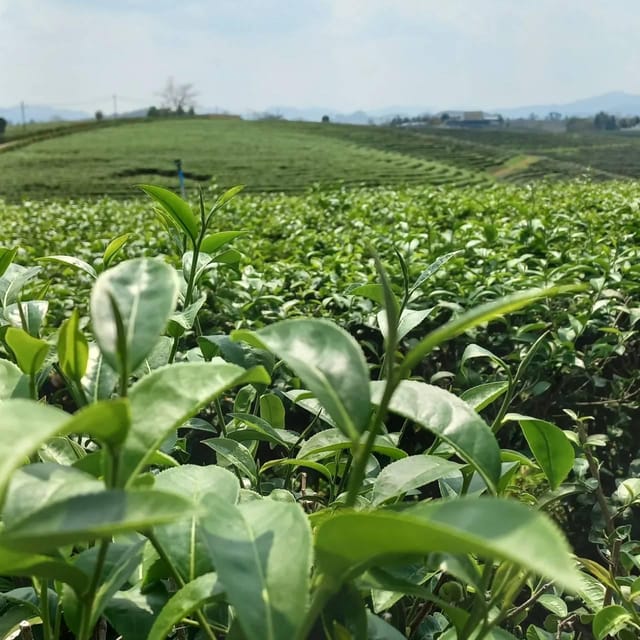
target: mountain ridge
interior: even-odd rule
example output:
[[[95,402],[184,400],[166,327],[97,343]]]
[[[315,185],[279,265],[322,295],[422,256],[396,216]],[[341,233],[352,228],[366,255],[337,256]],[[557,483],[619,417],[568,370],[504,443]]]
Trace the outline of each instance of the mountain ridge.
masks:
[[[396,116],[413,117],[427,113],[432,114],[449,111],[469,111],[473,109],[461,109],[448,104],[442,107],[397,105],[367,110],[363,109],[346,112],[327,107],[315,106],[306,108],[283,105],[278,105],[259,111],[246,111],[241,114],[245,119],[255,119],[270,114],[289,120],[320,121],[326,114],[332,122],[354,124],[379,124],[387,121]],[[640,115],[640,95],[619,91],[614,91],[565,103],[542,103],[512,107],[482,109],[478,107],[472,110],[501,114],[504,118],[529,118],[531,114],[542,119],[552,112],[559,113],[563,116],[590,117],[602,111],[618,116]],[[93,114],[82,110],[64,109],[42,104],[25,106],[25,121],[42,122],[60,120],[81,120],[94,118]],[[0,116],[15,124],[22,122],[21,105],[9,107],[0,107]],[[205,114],[218,112],[219,108],[203,107],[198,109],[197,113]],[[141,109],[126,115],[141,114],[147,110]]]

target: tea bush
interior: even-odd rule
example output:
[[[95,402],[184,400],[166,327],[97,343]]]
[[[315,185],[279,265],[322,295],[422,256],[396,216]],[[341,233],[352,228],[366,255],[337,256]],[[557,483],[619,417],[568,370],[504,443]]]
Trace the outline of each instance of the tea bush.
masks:
[[[143,201],[5,205],[1,226],[7,248],[1,251],[0,468],[0,635],[9,638],[18,627],[46,640],[66,637],[303,639],[308,638],[469,639],[635,637],[640,624],[636,602],[640,589],[634,509],[640,493],[632,422],[636,409],[637,192],[632,185],[575,185],[559,188],[442,191],[431,189],[309,193],[306,197],[237,198],[237,187],[205,206],[205,196],[193,207],[165,189],[144,185],[158,216]]]

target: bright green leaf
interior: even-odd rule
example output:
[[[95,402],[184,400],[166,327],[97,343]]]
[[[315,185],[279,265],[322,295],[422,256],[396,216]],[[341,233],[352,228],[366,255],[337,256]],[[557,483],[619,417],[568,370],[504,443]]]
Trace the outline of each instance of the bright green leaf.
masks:
[[[206,550],[198,506],[202,504],[208,494],[213,493],[219,498],[233,504],[238,501],[240,486],[238,480],[231,472],[213,465],[202,467],[191,465],[183,465],[160,473],[156,476],[155,489],[178,494],[189,499],[196,506],[196,510],[184,518],[177,519],[173,522],[155,527],[154,534],[178,571],[186,582],[213,570],[210,557]]]
[[[204,521],[208,536],[208,546],[219,576],[226,589],[228,601],[234,608],[247,640],[290,640],[295,637],[306,614],[311,563],[311,533],[308,519],[297,504],[269,500],[254,501],[235,506],[210,495],[206,498],[209,503],[208,514]]]
[[[72,380],[79,381],[85,375],[89,356],[89,346],[86,338],[79,327],[80,316],[76,307],[68,319],[63,322],[59,330],[57,348],[60,367],[65,375]]]
[[[20,383],[23,376],[22,372],[19,367],[7,360],[0,359],[0,400],[4,400],[11,397]]]
[[[140,366],[157,341],[175,307],[178,290],[178,280],[175,270],[160,261],[142,258],[123,262],[99,276],[91,292],[91,314],[93,331],[106,362],[116,371],[130,373]]]
[[[127,242],[131,235],[129,232],[118,236],[109,242],[103,254],[103,264],[105,269],[109,267],[111,263],[117,254]]]
[[[211,572],[200,576],[189,582],[172,596],[156,618],[146,640],[167,640],[174,626],[204,605],[219,597],[224,593],[224,589],[215,573]]]
[[[190,502],[175,494],[150,490],[140,491],[107,490],[98,493],[74,496],[66,500],[47,505],[5,528],[0,535],[0,544],[21,550],[38,552],[49,551],[61,546],[101,538],[109,538],[118,534],[148,529],[154,525],[170,522],[191,512],[194,507]]]
[[[85,261],[74,256],[62,255],[52,255],[39,258],[39,261],[44,262],[55,262],[63,265],[72,267],[85,273],[95,280],[98,276],[96,270],[89,264]]]
[[[16,254],[17,256],[18,246],[12,249],[0,248],[0,277],[3,275],[15,258]]]
[[[184,232],[194,243],[198,236],[198,222],[189,204],[172,192],[163,188],[151,185],[139,185],[141,189],[151,197],[154,201],[160,205],[164,214],[178,230]]]
[[[504,419],[518,421],[529,446],[537,462],[544,472],[552,489],[557,488],[563,480],[567,477],[573,466],[575,457],[573,447],[563,431],[551,423],[518,414],[508,414]]]
[[[210,363],[200,362],[180,363],[154,370],[131,387],[129,395],[131,406],[132,425],[124,444],[118,477],[118,485],[123,486],[132,482],[136,474],[142,469],[152,453],[157,450],[168,435],[183,424],[221,393],[231,387],[251,382],[266,383],[270,381],[266,371],[260,367],[245,372],[241,367],[219,361]]]
[[[374,482],[372,504],[378,505],[391,498],[397,497],[407,492],[425,485],[459,469],[461,465],[437,456],[425,455],[415,455],[398,460],[386,466],[376,478]]]
[[[439,387],[416,381],[404,380],[399,383],[392,397],[389,406],[390,411],[410,419],[439,437],[454,448],[459,455],[479,472],[491,490],[495,492],[500,476],[500,450],[494,435],[481,417],[459,398]],[[371,382],[374,405],[381,401],[386,381]]]
[[[247,233],[246,231],[224,231],[210,234],[205,237],[201,245],[201,251],[208,254],[213,254],[226,244],[238,237]]]
[[[232,334],[233,339],[243,339],[257,346],[271,350],[287,364],[302,380],[332,417],[336,424],[350,439],[355,440],[365,429],[369,421],[371,409],[370,405],[369,374],[364,356],[357,342],[345,331],[329,321],[317,319],[295,319],[278,322],[254,333],[237,331]]]
[[[318,570],[340,583],[346,577],[387,560],[409,555],[419,556],[435,551],[459,554],[476,554],[483,557],[511,562],[527,570],[553,580],[569,589],[578,591],[581,584],[565,539],[552,521],[542,514],[514,501],[495,498],[479,498],[468,497],[453,500],[422,503],[399,512],[355,512],[338,513],[322,522],[316,532],[316,561]]]
[[[11,327],[5,332],[5,340],[15,355],[18,365],[24,374],[34,376],[43,365],[49,349],[48,343],[38,338],[35,338],[22,329]]]
[[[460,398],[470,405],[474,411],[479,412],[494,402],[506,393],[510,384],[506,381],[497,381],[481,384],[466,390],[460,394]]]
[[[609,635],[613,636],[622,629],[626,627],[633,619],[630,613],[620,605],[611,605],[605,607],[596,613],[592,622],[592,629],[596,640],[603,640]]]
[[[70,417],[68,414],[54,407],[28,400],[13,399],[0,402],[0,432],[2,436],[0,440],[0,505],[2,504],[7,484],[14,470],[45,441],[59,432]],[[30,425],[27,430],[24,425]]]

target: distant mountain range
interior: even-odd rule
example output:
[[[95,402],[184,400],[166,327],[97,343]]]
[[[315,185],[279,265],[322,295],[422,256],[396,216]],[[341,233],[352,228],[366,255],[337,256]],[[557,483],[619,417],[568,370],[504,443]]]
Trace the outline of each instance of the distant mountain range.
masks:
[[[588,117],[596,114],[601,111],[618,116],[627,116],[640,115],[640,96],[623,92],[611,92],[597,96],[583,99],[568,103],[544,104],[531,105],[513,108],[494,109],[490,111],[498,113],[507,118],[527,118],[533,112],[539,117],[543,117],[552,112],[560,113],[564,116]]]
[[[78,110],[64,109],[57,108],[46,105],[31,105],[29,104],[25,106],[24,117],[26,122],[46,122],[58,120],[81,120],[93,118],[93,114]],[[20,104],[6,108],[0,107],[0,116],[14,124],[18,124],[22,122],[22,117]]]
[[[591,117],[601,111],[619,116],[640,115],[640,96],[622,92],[612,92],[601,95],[587,98],[568,103],[556,103],[529,105],[519,107],[483,109],[480,105],[474,110],[500,114],[506,118],[528,118],[533,112],[538,118],[543,118],[552,112],[559,113],[563,116]],[[445,111],[461,111],[450,104],[439,107],[393,106],[382,109],[341,113],[329,108],[317,108],[301,109],[292,107],[278,106],[265,110],[268,114],[281,115],[284,119],[320,121],[323,115],[328,115],[333,122],[341,122],[353,124],[382,123],[396,116],[413,117],[427,113],[433,114]]]
[[[478,105],[477,110],[500,114],[506,118],[527,118],[532,114],[542,118],[553,112],[559,113],[563,116],[590,117],[601,111],[620,116],[640,115],[640,96],[623,92],[612,92],[571,102],[528,105],[518,107],[483,109]],[[413,117],[427,113],[431,114],[454,109],[454,105],[444,105],[438,108],[431,106],[408,106],[397,105],[381,109],[363,110],[345,113],[326,107],[301,108],[285,106],[275,106],[259,112],[246,112],[241,114],[244,118],[251,119],[263,117],[268,114],[289,120],[319,121],[327,114],[332,122],[355,124],[383,123],[396,116]],[[25,105],[25,121],[80,120],[93,118],[93,113],[78,110],[60,109],[45,105]],[[0,116],[13,123],[18,123],[22,120],[20,105],[7,108],[0,107]],[[122,115],[132,117],[143,116],[146,112],[146,108]],[[197,113],[212,113],[219,112],[219,108],[203,108],[197,109]]]

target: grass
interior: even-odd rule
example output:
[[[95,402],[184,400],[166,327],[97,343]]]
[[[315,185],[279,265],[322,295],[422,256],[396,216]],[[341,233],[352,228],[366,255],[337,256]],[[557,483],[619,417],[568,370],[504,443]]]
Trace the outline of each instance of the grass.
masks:
[[[135,183],[150,182],[177,189],[175,159],[182,159],[188,187],[214,182],[222,186],[245,183],[250,191],[299,193],[316,184],[322,187],[351,186],[448,185],[452,186],[489,185],[498,180],[518,183],[570,179],[588,174],[594,181],[640,177],[640,138],[616,133],[555,133],[515,131],[507,129],[481,131],[426,128],[413,129],[276,121],[253,121],[195,118],[191,119],[90,122],[27,127],[22,136],[0,151],[0,196],[13,201],[28,198],[59,198],[109,195],[121,199],[135,194]]]

